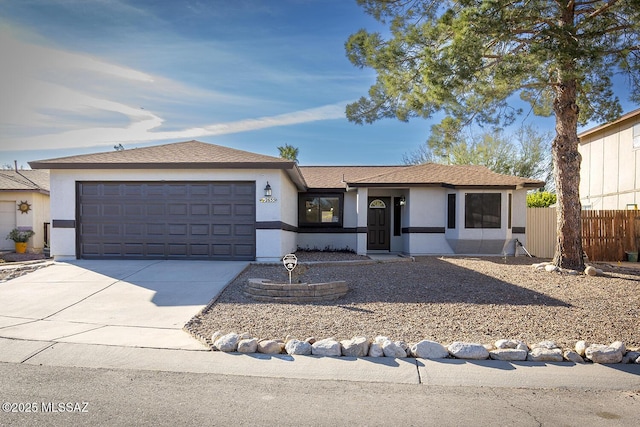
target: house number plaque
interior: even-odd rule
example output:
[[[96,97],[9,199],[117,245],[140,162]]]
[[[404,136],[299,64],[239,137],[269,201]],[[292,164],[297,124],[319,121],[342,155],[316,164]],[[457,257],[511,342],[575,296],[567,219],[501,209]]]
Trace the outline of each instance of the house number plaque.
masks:
[[[283,257],[283,263],[289,274],[289,281],[290,285],[292,283],[292,279],[291,275],[293,270],[294,270],[297,265],[297,257],[293,254],[288,254]]]

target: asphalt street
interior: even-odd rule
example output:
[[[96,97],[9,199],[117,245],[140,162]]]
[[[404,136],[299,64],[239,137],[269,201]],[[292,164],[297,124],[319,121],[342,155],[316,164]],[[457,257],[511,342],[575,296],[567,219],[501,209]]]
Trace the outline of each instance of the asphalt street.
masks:
[[[579,426],[592,425],[605,426],[636,425],[640,411],[640,390],[630,391],[587,389],[540,389],[473,386],[467,387],[428,386],[423,384],[405,384],[286,379],[119,369],[78,368],[0,363],[0,376],[2,380],[0,426],[44,425],[60,426],[79,425],[117,425],[157,426],[170,425],[331,426],[349,425],[385,426],[392,425],[415,426],[503,425],[534,426],[547,425]]]

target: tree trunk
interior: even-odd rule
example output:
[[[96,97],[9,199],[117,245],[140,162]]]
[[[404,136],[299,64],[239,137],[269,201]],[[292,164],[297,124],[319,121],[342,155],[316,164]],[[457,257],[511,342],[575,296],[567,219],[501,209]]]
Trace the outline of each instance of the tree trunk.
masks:
[[[584,269],[582,242],[581,209],[579,191],[581,156],[578,150],[579,140],[577,134],[577,127],[579,110],[576,103],[577,95],[577,84],[574,79],[560,84],[556,88],[556,95],[553,106],[556,119],[556,136],[552,144],[552,149],[557,198],[557,243],[553,263],[559,267],[581,271]]]

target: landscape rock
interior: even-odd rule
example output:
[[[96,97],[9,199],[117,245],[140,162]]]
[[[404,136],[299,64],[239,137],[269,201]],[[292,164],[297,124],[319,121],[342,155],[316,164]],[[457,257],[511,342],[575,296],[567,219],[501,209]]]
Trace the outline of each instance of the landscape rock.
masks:
[[[402,348],[405,352],[405,357],[409,357],[411,356],[410,347],[405,341],[395,341],[396,344]]]
[[[531,350],[528,354],[527,359],[528,361],[545,362],[563,362],[563,354],[561,349],[557,348],[552,348],[538,347]]]
[[[482,344],[459,342],[453,342],[448,348],[449,353],[453,356],[460,359],[464,359],[481,360],[489,358],[489,352]]]
[[[531,346],[532,349],[542,348],[547,349],[554,349],[558,348],[557,344],[553,341],[543,341],[538,343]]]
[[[585,351],[585,356],[589,359],[595,363],[605,364],[620,363],[623,357],[622,353],[619,348],[598,344],[591,344]]]
[[[508,348],[503,349],[496,349],[489,352],[490,358],[494,360],[509,361],[525,361],[527,358],[527,350],[522,349]]]
[[[312,355],[312,345],[305,341],[301,341],[294,339],[290,339],[285,345],[285,349],[288,355]]]
[[[389,340],[385,340],[381,345],[383,352],[384,356],[387,357],[399,358],[403,358],[407,357],[406,351],[402,347],[399,343]]]
[[[621,363],[629,364],[630,363],[636,363],[636,359],[640,358],[640,351],[628,351],[623,357],[623,359]]]
[[[218,337],[214,343],[214,347],[223,352],[234,352],[237,350],[237,346],[240,339],[240,336],[236,333],[231,333]]]
[[[433,341],[427,340],[423,340],[411,346],[410,351],[412,356],[417,358],[430,359],[440,359],[447,358],[449,354],[448,350],[441,344]]]
[[[583,340],[576,342],[575,348],[574,348],[576,352],[577,353],[582,357],[584,357],[586,348],[589,347],[590,344],[585,341],[581,341]]]
[[[558,270],[558,267],[554,265],[550,264],[546,265],[545,264],[544,270],[548,272],[554,272]]]
[[[524,350],[528,351],[529,349],[527,345],[523,341],[517,340],[510,340],[503,339],[496,341],[494,345],[498,349],[515,349]]]
[[[305,343],[306,342],[312,345],[313,344],[318,340],[314,337],[309,337],[305,339]]]
[[[376,342],[375,342],[370,345],[369,352],[369,357],[383,357],[384,355],[383,348],[382,350],[382,345]]]
[[[323,356],[337,357],[341,356],[342,352],[340,343],[332,338],[320,340],[312,344],[312,355]]]
[[[215,345],[215,343],[220,337],[224,335],[225,334],[221,331],[219,330],[212,333],[210,340],[212,344],[213,342]],[[214,350],[218,350],[214,344],[213,349]]]
[[[584,359],[576,352],[572,350],[568,350],[564,352],[563,357],[565,360],[576,363],[584,363]]]
[[[344,340],[340,342],[342,349],[342,355],[352,357],[365,357],[368,355],[370,342],[366,337],[355,337],[349,340]]]
[[[237,352],[242,353],[254,353],[257,351],[258,341],[256,338],[251,338],[247,339],[242,339],[238,342],[237,347]]]
[[[257,350],[259,353],[270,354],[280,354],[283,349],[283,344],[281,341],[271,340],[260,340],[257,346]]]
[[[624,343],[620,341],[615,341],[608,346],[615,349],[616,349],[622,353],[623,355],[627,352],[626,347]]]
[[[596,276],[597,274],[597,270],[595,267],[591,266],[587,266],[585,269],[584,273],[589,276]]]

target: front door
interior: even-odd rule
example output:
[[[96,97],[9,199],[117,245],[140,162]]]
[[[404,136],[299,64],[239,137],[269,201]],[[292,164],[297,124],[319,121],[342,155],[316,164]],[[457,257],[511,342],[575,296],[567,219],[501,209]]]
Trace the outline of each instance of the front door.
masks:
[[[367,250],[390,250],[390,198],[386,197],[376,198],[372,197],[368,199],[369,203],[368,212],[368,233]]]

